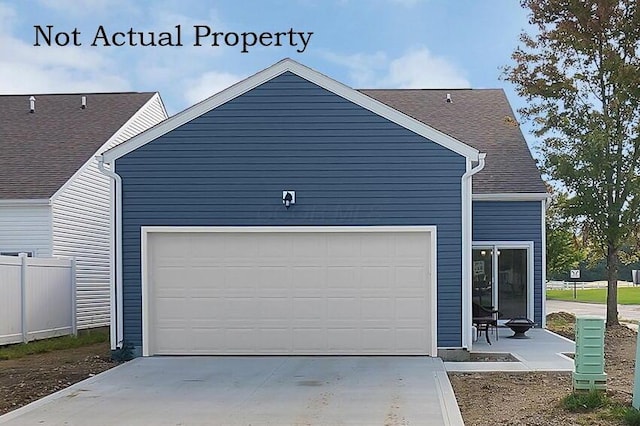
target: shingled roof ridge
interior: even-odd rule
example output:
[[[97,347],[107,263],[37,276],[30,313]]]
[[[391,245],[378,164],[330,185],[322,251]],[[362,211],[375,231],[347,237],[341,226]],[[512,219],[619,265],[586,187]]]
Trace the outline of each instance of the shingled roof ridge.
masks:
[[[111,92],[80,92],[76,92],[42,93],[0,93],[0,97],[9,97],[32,96],[59,96],[82,95],[115,95],[138,94],[154,94],[157,92],[151,91],[133,91]]]

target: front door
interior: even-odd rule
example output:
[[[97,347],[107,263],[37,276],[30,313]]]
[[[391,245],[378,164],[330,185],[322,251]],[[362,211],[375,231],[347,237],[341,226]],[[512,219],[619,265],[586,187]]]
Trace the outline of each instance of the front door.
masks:
[[[532,247],[527,245],[488,244],[486,245],[474,245],[472,260],[473,281],[472,286],[473,302],[487,308],[497,309],[500,314],[500,320],[505,321],[512,318],[528,318],[533,319],[533,304],[531,268]]]

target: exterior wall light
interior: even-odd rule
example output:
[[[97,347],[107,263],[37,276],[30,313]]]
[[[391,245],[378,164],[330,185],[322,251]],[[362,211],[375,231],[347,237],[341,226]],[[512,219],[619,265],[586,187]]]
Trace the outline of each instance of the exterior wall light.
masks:
[[[292,205],[295,204],[296,200],[295,191],[284,190],[282,194],[282,199],[283,203],[287,209]]]

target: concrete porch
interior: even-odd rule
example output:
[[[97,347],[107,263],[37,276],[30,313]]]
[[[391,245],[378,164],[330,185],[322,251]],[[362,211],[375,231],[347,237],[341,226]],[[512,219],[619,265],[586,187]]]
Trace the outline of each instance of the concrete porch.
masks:
[[[531,329],[526,333],[529,339],[513,339],[508,337],[514,334],[508,327],[498,327],[498,340],[491,330],[490,335],[491,345],[487,344],[484,333],[473,344],[471,353],[509,353],[519,361],[515,362],[445,362],[446,371],[464,372],[521,371],[573,371],[574,364],[572,359],[562,354],[575,352],[575,346],[574,342],[547,330],[539,328]]]

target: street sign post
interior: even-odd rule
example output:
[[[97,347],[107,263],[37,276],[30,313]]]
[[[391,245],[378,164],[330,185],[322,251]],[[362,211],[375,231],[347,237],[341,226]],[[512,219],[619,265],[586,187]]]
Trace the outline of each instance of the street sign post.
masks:
[[[574,300],[575,299],[577,299],[577,294],[576,283],[580,278],[580,270],[578,269],[574,269],[570,270],[570,278],[573,282],[574,295],[573,293]]]

